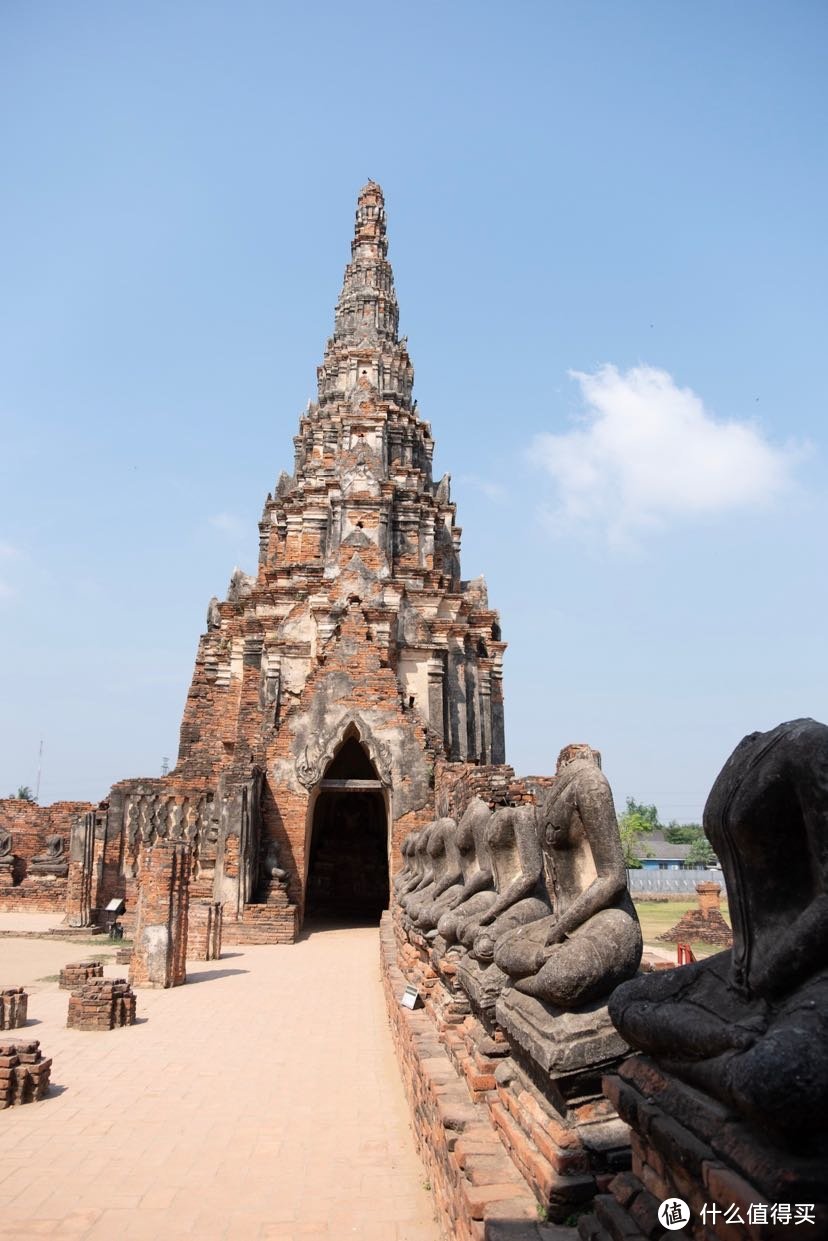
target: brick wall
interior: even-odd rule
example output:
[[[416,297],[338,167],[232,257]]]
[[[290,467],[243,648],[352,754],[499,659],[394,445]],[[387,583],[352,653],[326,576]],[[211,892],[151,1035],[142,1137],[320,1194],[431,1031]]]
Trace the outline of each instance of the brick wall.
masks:
[[[65,908],[67,881],[66,876],[36,876],[29,873],[29,865],[33,858],[45,852],[47,836],[60,835],[65,841],[67,863],[71,828],[76,817],[93,808],[91,804],[80,802],[58,802],[48,806],[42,806],[15,798],[0,799],[0,828],[12,834],[12,850],[15,860],[12,868],[0,876],[0,912],[22,911],[29,912],[63,912]]]

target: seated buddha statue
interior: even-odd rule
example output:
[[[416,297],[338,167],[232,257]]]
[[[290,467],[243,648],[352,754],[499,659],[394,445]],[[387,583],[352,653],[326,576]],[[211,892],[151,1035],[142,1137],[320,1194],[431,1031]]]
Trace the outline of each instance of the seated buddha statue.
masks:
[[[624,860],[610,786],[600,768],[597,755],[587,746],[568,746],[559,757],[554,785],[538,806],[538,821],[551,908],[542,916],[517,927],[497,940],[494,961],[510,978],[516,991],[568,1010],[605,995],[637,971],[642,951],[641,929],[627,888]]]
[[[611,1017],[630,1045],[654,1056],[666,1069],[748,1118],[762,1134],[774,1133],[783,1145],[828,1153],[825,1125],[828,1099],[828,727],[810,719],[799,719],[744,738],[723,767],[707,799],[703,821],[705,832],[724,868],[733,934],[733,948],[688,966],[639,977],[618,988],[610,1002]]]

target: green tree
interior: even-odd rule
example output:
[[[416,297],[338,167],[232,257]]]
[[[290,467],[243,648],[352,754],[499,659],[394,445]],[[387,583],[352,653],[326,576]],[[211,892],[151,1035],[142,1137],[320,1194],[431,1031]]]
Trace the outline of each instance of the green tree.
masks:
[[[28,786],[19,786],[16,793],[11,793],[9,797],[19,799],[34,803],[36,799],[30,787]]]
[[[652,851],[646,847],[642,850],[639,846],[642,838],[651,833],[654,829],[650,818],[639,811],[629,809],[632,799],[627,798],[628,810],[619,818],[619,829],[625,865],[629,869],[640,869],[642,864],[636,853],[643,852],[645,856],[652,856]]]
[[[675,844],[693,844],[699,837],[704,835],[701,825],[696,823],[680,824],[676,820],[672,820],[664,829],[665,840]]]
[[[689,866],[709,867],[716,866],[718,859],[712,847],[700,828],[700,834],[691,842],[686,861]]]
[[[633,797],[628,796],[626,800],[626,815],[637,815],[644,822],[648,825],[647,830],[652,831],[661,827],[656,806],[636,802]]]

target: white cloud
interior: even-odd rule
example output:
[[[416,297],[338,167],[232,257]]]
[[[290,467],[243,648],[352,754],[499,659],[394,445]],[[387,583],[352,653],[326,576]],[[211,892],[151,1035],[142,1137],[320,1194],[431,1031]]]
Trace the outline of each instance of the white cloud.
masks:
[[[208,518],[209,524],[214,528],[224,533],[236,536],[244,534],[246,530],[246,526],[240,517],[223,511]]]
[[[551,524],[559,530],[580,529],[601,532],[613,543],[627,542],[644,528],[661,526],[672,517],[691,518],[767,504],[790,486],[792,466],[801,453],[788,446],[775,448],[752,422],[715,419],[694,391],[679,387],[668,372],[644,365],[622,372],[606,364],[592,374],[570,372],[580,387],[586,410],[575,428],[562,434],[542,433],[533,440],[532,455],[555,483],[555,499],[547,511]]]

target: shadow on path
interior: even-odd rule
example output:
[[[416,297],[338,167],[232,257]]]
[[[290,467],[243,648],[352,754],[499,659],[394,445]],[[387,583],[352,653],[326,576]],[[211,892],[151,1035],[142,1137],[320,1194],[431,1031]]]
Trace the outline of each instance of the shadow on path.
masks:
[[[218,978],[249,973],[248,970],[236,968],[229,968],[227,969],[218,969],[206,971],[195,974],[188,974],[186,985],[214,980]]]

